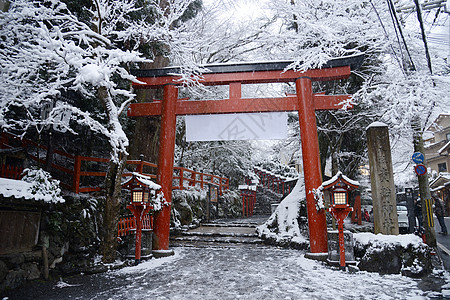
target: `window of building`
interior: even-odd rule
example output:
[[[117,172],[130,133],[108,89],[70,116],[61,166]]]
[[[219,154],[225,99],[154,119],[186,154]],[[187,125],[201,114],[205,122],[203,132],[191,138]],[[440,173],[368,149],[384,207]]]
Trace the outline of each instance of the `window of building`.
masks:
[[[439,165],[438,163],[438,168],[439,172],[447,172],[447,168],[446,163],[440,163]]]

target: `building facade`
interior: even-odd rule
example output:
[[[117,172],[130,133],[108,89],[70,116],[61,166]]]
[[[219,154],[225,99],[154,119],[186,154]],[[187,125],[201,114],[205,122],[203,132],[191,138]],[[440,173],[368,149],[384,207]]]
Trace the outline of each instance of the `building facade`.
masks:
[[[432,136],[429,139],[425,140],[425,154],[428,170],[432,175],[435,171],[438,175],[442,173],[449,173],[450,161],[450,112],[445,114],[440,114],[432,125],[428,129]]]

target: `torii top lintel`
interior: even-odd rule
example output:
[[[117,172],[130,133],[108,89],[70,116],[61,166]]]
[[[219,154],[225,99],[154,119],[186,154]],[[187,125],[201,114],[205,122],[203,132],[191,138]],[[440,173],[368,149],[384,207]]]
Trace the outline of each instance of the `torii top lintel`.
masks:
[[[252,63],[220,64],[203,66],[209,71],[201,74],[202,78],[199,82],[205,85],[229,85],[229,99],[221,100],[204,100],[198,101],[177,99],[176,115],[228,113],[251,112],[288,111],[298,111],[298,103],[296,95],[274,98],[241,98],[241,84],[269,83],[282,82],[293,82],[301,77],[307,77],[314,81],[328,81],[349,78],[351,70],[359,68],[364,58],[363,54],[330,60],[319,69],[312,69],[302,72],[291,70],[284,71],[293,61],[287,61]],[[133,70],[132,73],[137,79],[146,84],[133,83],[133,87],[137,89],[158,88],[168,84],[182,85],[179,74],[181,68],[171,67],[160,69]],[[335,95],[313,94],[315,110],[341,109],[339,103],[351,97],[350,95]],[[127,116],[144,116],[161,115],[162,104],[160,100],[147,103],[139,103],[131,104]]]

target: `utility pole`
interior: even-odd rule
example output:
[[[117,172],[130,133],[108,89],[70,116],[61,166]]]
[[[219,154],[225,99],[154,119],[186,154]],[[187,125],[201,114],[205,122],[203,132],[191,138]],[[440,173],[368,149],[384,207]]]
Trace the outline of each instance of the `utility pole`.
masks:
[[[425,237],[427,245],[433,247],[437,246],[436,240],[436,236],[434,228],[433,209],[432,210],[431,196],[427,174],[422,175],[417,175],[418,177],[419,191],[421,200],[422,208],[422,213],[423,223],[425,231]],[[422,135],[418,128],[414,128],[415,132],[414,141],[414,148],[415,152],[424,153],[424,147]],[[422,164],[426,164],[425,160]]]

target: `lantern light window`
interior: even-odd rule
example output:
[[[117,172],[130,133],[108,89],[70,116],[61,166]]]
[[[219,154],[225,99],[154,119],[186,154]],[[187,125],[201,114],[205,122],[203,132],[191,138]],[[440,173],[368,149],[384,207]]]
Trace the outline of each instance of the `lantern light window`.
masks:
[[[141,191],[132,191],[132,202],[136,203],[137,202],[143,202],[143,197],[144,199],[143,193],[144,195],[143,191],[139,190]],[[147,199],[148,201],[148,198]]]
[[[334,192],[333,194],[334,200],[334,204],[337,205],[343,205],[347,204],[347,193],[345,192]]]

